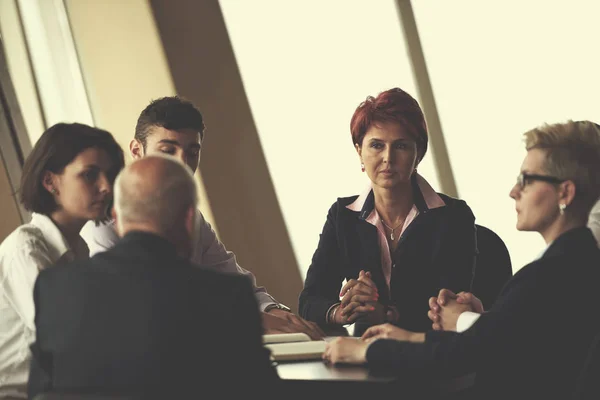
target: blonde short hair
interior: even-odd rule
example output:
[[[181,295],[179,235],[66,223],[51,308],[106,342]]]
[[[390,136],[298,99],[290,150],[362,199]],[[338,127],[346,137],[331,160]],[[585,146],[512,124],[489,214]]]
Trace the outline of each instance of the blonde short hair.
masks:
[[[600,126],[590,121],[569,121],[565,123],[547,124],[531,130],[524,134],[526,147],[528,151],[532,149],[540,149],[545,151],[546,157],[544,169],[550,175],[563,180],[570,180],[574,182],[576,187],[576,195],[573,203],[576,207],[587,215],[600,196]]]

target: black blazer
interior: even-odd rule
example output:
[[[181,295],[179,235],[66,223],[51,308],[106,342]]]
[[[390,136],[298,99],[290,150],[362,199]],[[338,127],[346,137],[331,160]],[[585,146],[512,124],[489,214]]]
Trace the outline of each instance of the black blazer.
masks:
[[[577,228],[563,234],[552,243],[542,257],[519,270],[504,288],[493,307],[482,315],[474,325],[462,334],[454,332],[427,332],[425,344],[414,344],[390,340],[378,340],[368,347],[367,358],[371,368],[394,369],[400,371],[428,370],[446,374],[476,371],[476,389],[483,398],[565,399],[570,397],[594,336],[600,331],[600,298],[597,293],[600,280],[600,252],[590,230],[586,228]]]
[[[306,319],[324,325],[327,310],[338,301],[343,280],[356,279],[361,269],[370,271],[378,289],[380,302],[396,306],[400,314],[399,326],[416,331],[425,331],[432,326],[427,316],[429,298],[438,294],[440,288],[447,288],[456,292],[469,291],[473,274],[475,250],[475,227],[473,213],[465,202],[440,194],[447,206],[429,210],[418,187],[413,181],[415,201],[419,213],[403,234],[392,257],[393,266],[389,291],[387,287],[381,265],[381,253],[377,235],[377,228],[366,221],[374,207],[374,198],[371,190],[360,213],[345,208],[359,197],[340,198],[331,207],[305,280],[304,288],[299,297],[299,314]],[[360,335],[368,325],[357,321],[354,335]]]
[[[128,234],[111,249],[88,260],[52,267],[41,272],[36,282],[34,292],[36,315],[37,340],[31,347],[33,355],[29,381],[29,397],[46,390],[140,393],[158,395],[168,393],[167,397],[215,387],[222,393],[228,389],[268,383],[279,380],[269,358],[269,353],[262,345],[262,327],[257,305],[250,282],[244,277],[226,275],[202,269],[177,256],[174,246],[159,236],[147,233],[135,232]]]

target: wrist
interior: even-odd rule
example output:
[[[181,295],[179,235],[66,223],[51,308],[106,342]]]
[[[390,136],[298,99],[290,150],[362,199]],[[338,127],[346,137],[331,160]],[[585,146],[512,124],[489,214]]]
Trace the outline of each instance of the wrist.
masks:
[[[273,303],[266,306],[264,310],[265,313],[268,313],[274,310],[282,310],[287,312],[291,312],[291,309],[288,307],[282,304],[277,303]]]
[[[337,313],[341,303],[337,303],[333,304],[328,310],[326,314],[326,323],[331,324],[335,324],[336,322],[335,318],[336,318]]]
[[[424,343],[425,341],[425,333],[412,333],[409,338],[409,342],[416,343]]]

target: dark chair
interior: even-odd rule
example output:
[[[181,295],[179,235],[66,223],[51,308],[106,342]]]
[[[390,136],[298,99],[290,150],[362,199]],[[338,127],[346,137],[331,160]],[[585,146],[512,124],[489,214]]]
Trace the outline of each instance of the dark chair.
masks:
[[[494,303],[504,285],[513,275],[510,255],[506,246],[502,239],[494,232],[488,228],[480,225],[476,225],[476,233],[478,253],[476,257],[474,275],[471,290],[482,302],[486,310],[490,308]]]
[[[600,333],[596,335],[589,349],[585,363],[579,374],[574,393],[571,400],[577,400],[600,399]]]

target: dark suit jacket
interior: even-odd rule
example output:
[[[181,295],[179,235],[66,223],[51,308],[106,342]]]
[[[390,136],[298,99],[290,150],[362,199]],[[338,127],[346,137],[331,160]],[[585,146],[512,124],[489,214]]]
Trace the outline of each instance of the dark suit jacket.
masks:
[[[341,198],[331,207],[301,293],[299,299],[300,316],[324,326],[327,310],[338,301],[343,280],[356,279],[362,269],[370,271],[379,291],[379,302],[396,306],[400,316],[399,326],[415,331],[425,331],[432,326],[427,316],[429,298],[437,295],[440,289],[447,288],[456,292],[469,291],[473,275],[475,248],[475,229],[473,213],[465,202],[440,194],[447,206],[429,210],[416,182],[413,182],[415,201],[419,214],[402,235],[392,258],[393,265],[390,288],[386,285],[381,264],[381,251],[378,243],[377,228],[365,220],[374,208],[373,191],[367,198],[361,212],[353,211],[345,207],[355,201],[357,196]],[[368,325],[357,321],[354,334],[359,335]]]
[[[576,378],[583,365],[589,347],[600,326],[600,297],[597,292],[600,279],[600,252],[590,230],[586,228],[577,228],[563,234],[551,244],[542,257],[519,270],[504,288],[493,307],[482,315],[474,325],[462,334],[451,332],[427,332],[425,344],[414,344],[389,340],[378,340],[368,348],[367,357],[370,366],[374,368],[394,369],[400,372],[420,370],[450,373],[476,372],[476,388],[483,398],[494,398],[561,399],[568,398],[574,389]]]
[[[216,386],[221,394],[228,389],[261,385],[278,380],[269,358],[269,353],[262,345],[262,327],[257,305],[250,282],[244,277],[226,275],[202,269],[177,256],[174,246],[159,236],[139,231],[128,234],[111,249],[88,260],[52,267],[41,272],[36,282],[34,292],[36,315],[37,340],[32,346],[33,357],[29,383],[30,398],[42,390],[118,392],[152,394],[168,398],[195,390],[197,394]]]

